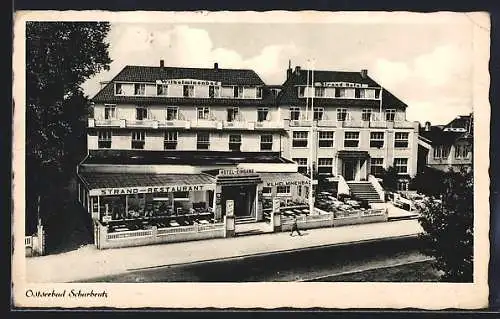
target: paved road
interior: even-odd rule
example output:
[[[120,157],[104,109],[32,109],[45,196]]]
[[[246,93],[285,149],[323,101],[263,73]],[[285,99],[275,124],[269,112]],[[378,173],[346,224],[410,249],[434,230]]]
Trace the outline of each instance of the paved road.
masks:
[[[419,241],[415,237],[404,238],[345,246],[327,247],[260,256],[233,258],[221,261],[204,262],[140,269],[121,274],[86,280],[81,282],[228,282],[317,281],[334,281],[336,275],[348,273],[352,271],[360,271],[427,260],[428,258],[418,252]]]

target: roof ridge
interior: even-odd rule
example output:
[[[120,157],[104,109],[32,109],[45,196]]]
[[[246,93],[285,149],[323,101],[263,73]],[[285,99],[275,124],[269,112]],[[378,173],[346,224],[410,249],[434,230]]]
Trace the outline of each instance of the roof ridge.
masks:
[[[130,67],[152,68],[158,69],[162,68],[167,69],[179,69],[200,70],[227,70],[246,71],[250,71],[256,73],[255,70],[247,68],[222,68],[218,67],[217,69],[208,67],[194,67],[174,66],[168,66],[160,67],[162,66],[144,65],[133,65],[127,64],[129,65],[125,65],[123,69]]]

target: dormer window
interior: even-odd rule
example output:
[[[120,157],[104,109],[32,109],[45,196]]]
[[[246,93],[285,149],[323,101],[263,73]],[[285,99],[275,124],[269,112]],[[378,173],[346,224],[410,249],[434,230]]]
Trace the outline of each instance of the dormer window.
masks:
[[[123,95],[123,91],[122,84],[120,83],[115,83],[115,95]]]
[[[134,95],[145,95],[145,84],[140,83],[136,83],[135,85],[134,83]]]
[[[211,98],[215,98],[220,96],[219,91],[219,86],[211,86],[213,85],[209,86],[209,97]]]
[[[157,95],[160,96],[167,96],[168,94],[168,85],[166,84],[157,84]]]
[[[184,85],[183,88],[183,97],[194,97],[194,85]]]
[[[305,87],[303,86],[299,86],[298,89],[298,96],[300,97],[304,97],[305,95]]]
[[[262,99],[262,87],[261,89],[260,87],[256,89],[256,98],[260,99],[261,97]]]
[[[315,90],[315,97],[324,97],[325,93],[325,88],[323,87],[316,87],[314,88]]]
[[[233,88],[234,98],[242,98],[243,96],[243,87],[239,86],[236,86]]]

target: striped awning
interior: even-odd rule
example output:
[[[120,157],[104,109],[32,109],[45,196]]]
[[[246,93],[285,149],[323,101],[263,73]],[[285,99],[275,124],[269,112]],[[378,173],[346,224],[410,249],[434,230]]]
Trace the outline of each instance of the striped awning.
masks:
[[[115,173],[87,172],[82,172],[79,174],[83,183],[88,190],[90,196],[122,195],[126,194],[171,192],[182,191],[195,191],[211,189],[215,189],[215,178],[206,174],[177,174]]]
[[[237,175],[231,176],[218,175],[216,179],[216,183],[219,185],[228,186],[235,185],[233,186],[249,185],[258,184],[262,183],[262,180],[259,174],[256,173],[254,174]]]

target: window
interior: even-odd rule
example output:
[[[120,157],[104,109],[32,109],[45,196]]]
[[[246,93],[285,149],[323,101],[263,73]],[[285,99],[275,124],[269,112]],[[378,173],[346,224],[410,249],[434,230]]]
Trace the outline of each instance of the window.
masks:
[[[455,148],[455,158],[460,159],[464,159],[469,157],[470,151],[470,146],[468,145],[456,145]]]
[[[174,131],[166,131],[164,137],[164,148],[165,150],[170,149],[176,149],[178,140],[178,132]]]
[[[116,83],[115,86],[115,95],[121,95],[125,94],[123,92],[123,88],[121,83]]]
[[[298,172],[303,173],[301,174],[306,174],[308,170],[307,165],[308,161],[307,158],[293,158],[292,160],[297,163],[298,167]]]
[[[273,141],[273,137],[271,134],[267,134],[265,135],[261,135],[260,149],[261,151],[266,150],[272,150]]]
[[[323,119],[324,112],[324,108],[320,107],[314,107],[313,114],[313,119],[317,121]]]
[[[116,117],[116,106],[114,105],[105,105],[104,110],[104,119],[108,120],[111,119],[115,119]]]
[[[269,110],[268,108],[258,108],[257,111],[257,121],[260,122],[266,121],[268,120]]]
[[[300,197],[302,197],[302,187],[301,185],[297,185],[297,195]]]
[[[319,133],[319,137],[318,141],[320,149],[321,148],[326,148],[333,147],[334,143],[334,132],[332,131],[320,131]]]
[[[407,158],[395,158],[394,161],[394,166],[398,174],[407,174],[407,170],[408,160]]]
[[[343,108],[339,108],[338,110],[337,108],[337,121],[346,121],[347,119],[347,109]]]
[[[111,131],[99,131],[98,134],[98,148],[111,148],[111,135],[112,137]]]
[[[134,85],[134,95],[145,95],[145,84],[137,83],[135,84]]]
[[[176,191],[178,192],[173,192],[173,197],[176,199],[189,199],[189,192],[187,191]]]
[[[262,190],[262,196],[266,196],[267,197],[272,196],[272,188],[270,187],[263,187]]]
[[[375,99],[380,99],[380,94],[381,90],[380,89],[376,89],[378,90],[375,90]]]
[[[370,132],[370,147],[375,148],[382,148],[384,145],[384,132]]]
[[[293,135],[292,143],[292,147],[307,147],[308,145],[308,132],[306,131],[294,131],[292,137]]]
[[[332,172],[333,162],[333,158],[318,158],[318,173],[321,174],[331,174]]]
[[[315,87],[315,97],[324,97],[325,95],[325,88],[323,87]]]
[[[148,118],[148,108],[143,106],[138,106],[136,109],[136,120],[144,120]]]
[[[397,148],[407,148],[408,146],[408,141],[409,133],[407,132],[396,132],[395,134],[395,138],[394,147]]]
[[[234,98],[242,98],[243,96],[243,87],[241,86],[235,86],[233,89]]]
[[[194,85],[183,85],[183,97],[194,97]]]
[[[133,131],[132,134],[132,149],[144,149],[145,141],[145,131]]]
[[[344,88],[336,88],[335,91],[335,97],[341,98],[346,96],[346,89]]]
[[[209,86],[209,97],[211,98],[215,98],[220,96],[219,90],[219,86],[211,86],[213,85]]]
[[[210,136],[208,132],[200,132],[198,133],[197,134],[197,149],[200,150],[209,150],[210,140],[209,138]]]
[[[369,121],[371,120],[372,110],[373,109],[363,109],[362,112],[362,120],[365,121]]]
[[[290,107],[290,120],[299,120],[300,118],[300,108],[298,107]]]
[[[382,176],[384,172],[383,159],[384,158],[371,158],[370,161],[370,170],[372,175],[377,176]]]
[[[197,118],[199,119],[208,120],[210,115],[210,111],[209,107],[197,107]]]
[[[279,195],[290,195],[291,191],[291,187],[289,186],[277,186],[276,189],[276,194]]]
[[[233,134],[229,135],[229,149],[232,151],[240,151],[241,145],[241,135],[237,134]]]
[[[396,110],[394,109],[388,109],[385,111],[386,121],[393,121],[395,120]]]
[[[239,108],[237,107],[227,108],[227,122],[232,122],[238,120],[239,116]]]
[[[355,91],[355,98],[364,98],[366,97],[365,90],[365,89],[356,88]]]
[[[304,97],[305,95],[305,86],[302,86],[298,87],[298,97]]]
[[[401,180],[397,181],[397,190],[400,191],[408,191],[408,184],[409,184],[407,180]]]
[[[450,148],[449,146],[439,145],[441,146],[436,146],[433,151],[433,154],[434,158],[438,159],[443,158],[448,158],[450,150]]]
[[[178,118],[178,107],[170,106],[166,108],[166,120],[170,121],[173,120],[177,120]]]
[[[344,147],[358,147],[359,143],[359,132],[345,132],[344,135]]]
[[[167,96],[168,94],[168,85],[166,84],[157,84],[156,89],[157,87],[157,95],[160,96]]]
[[[256,98],[260,99],[261,97],[262,99],[262,88],[257,88],[256,91]]]

